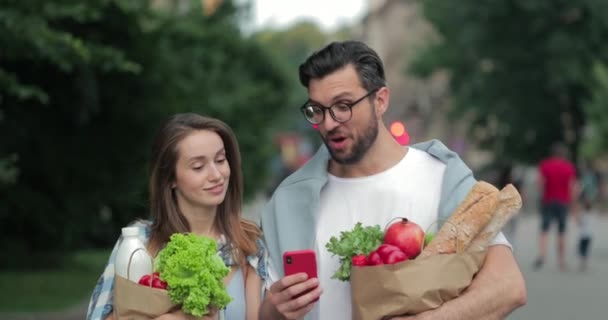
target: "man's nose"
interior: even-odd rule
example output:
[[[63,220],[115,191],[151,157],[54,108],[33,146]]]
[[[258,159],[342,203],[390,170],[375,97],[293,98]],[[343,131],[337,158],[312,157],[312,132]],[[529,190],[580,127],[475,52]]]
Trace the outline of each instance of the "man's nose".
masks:
[[[325,109],[324,112],[325,112],[323,121],[321,123],[326,131],[330,131],[340,125],[340,122],[337,121],[332,117],[329,109]]]

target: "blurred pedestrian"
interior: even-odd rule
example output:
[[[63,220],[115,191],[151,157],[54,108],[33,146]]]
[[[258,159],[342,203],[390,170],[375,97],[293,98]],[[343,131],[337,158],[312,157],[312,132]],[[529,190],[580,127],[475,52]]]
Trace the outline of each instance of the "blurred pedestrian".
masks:
[[[589,255],[592,239],[592,231],[593,225],[595,218],[595,212],[593,208],[588,201],[582,204],[582,210],[576,215],[576,219],[578,223],[579,227],[578,249],[579,263],[579,270],[583,272],[588,269],[588,265]]]
[[[596,213],[594,209],[599,193],[599,175],[588,162],[584,162],[581,168],[579,177],[581,189],[579,197],[580,207],[576,214],[576,221],[578,222],[579,230],[578,250],[579,262],[579,271],[586,271],[588,267],[588,260],[592,239],[592,230]]]
[[[557,242],[558,263],[560,270],[566,271],[565,254],[565,238],[569,207],[571,203],[572,192],[576,182],[576,170],[574,164],[568,160],[568,149],[563,143],[555,143],[551,149],[551,156],[543,160],[539,164],[539,183],[541,190],[542,197],[541,212],[541,229],[539,241],[539,254],[534,264],[535,269],[541,268],[544,264],[547,252],[548,233],[553,221],[557,222],[558,228],[558,244]]]

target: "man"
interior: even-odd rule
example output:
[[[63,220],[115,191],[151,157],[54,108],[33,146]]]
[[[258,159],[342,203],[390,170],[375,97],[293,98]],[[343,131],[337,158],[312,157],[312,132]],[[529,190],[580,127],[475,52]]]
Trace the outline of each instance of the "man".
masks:
[[[405,216],[425,229],[438,219],[447,217],[465,197],[475,182],[471,172],[455,153],[448,150],[437,140],[408,148],[400,146],[390,134],[381,119],[388,107],[390,92],[386,85],[383,65],[377,54],[363,43],[348,41],[331,44],[311,56],[300,68],[300,81],[308,90],[309,100],[300,108],[309,122],[316,124],[324,144],[307,164],[283,181],[274,194],[262,213],[262,225],[270,255],[268,290],[260,311],[260,319],[351,319],[350,285],[330,278],[338,266],[338,259],[327,252],[325,245],[331,236],[338,236],[341,231],[349,230],[358,222],[368,225],[384,225],[395,216]],[[458,298],[446,303],[440,308],[411,317],[404,317],[395,319],[501,319],[526,302],[525,283],[506,239],[501,233],[488,251],[486,261],[467,291]],[[283,277],[282,258],[283,251],[312,248],[317,252],[319,279],[306,279],[305,273]],[[293,298],[309,290],[305,295]]]
[[[567,158],[568,151],[565,145],[557,143],[552,146],[552,154],[549,158],[542,160],[539,164],[539,182],[542,191],[541,220],[541,231],[539,241],[539,255],[533,266],[537,269],[542,267],[544,263],[547,249],[548,233],[553,220],[557,221],[558,227],[558,265],[562,271],[566,270],[565,255],[565,237],[568,214],[568,208],[570,204],[573,190],[576,182],[576,171],[575,167]]]

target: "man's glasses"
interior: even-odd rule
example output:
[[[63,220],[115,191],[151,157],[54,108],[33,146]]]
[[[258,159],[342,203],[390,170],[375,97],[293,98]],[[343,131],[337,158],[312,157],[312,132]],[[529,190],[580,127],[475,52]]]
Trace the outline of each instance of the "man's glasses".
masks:
[[[354,106],[379,90],[378,88],[368,92],[367,94],[351,103],[340,102],[332,105],[329,107],[323,106],[319,104],[307,101],[300,109],[307,121],[308,121],[312,124],[319,124],[323,122],[325,117],[325,110],[328,110],[331,117],[336,121],[341,123],[349,121],[352,116],[352,107]]]

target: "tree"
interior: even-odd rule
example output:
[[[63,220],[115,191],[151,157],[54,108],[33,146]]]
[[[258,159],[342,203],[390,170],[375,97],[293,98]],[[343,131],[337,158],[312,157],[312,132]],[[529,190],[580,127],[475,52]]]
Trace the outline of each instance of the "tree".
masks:
[[[281,116],[284,121],[277,123],[275,129],[279,131],[293,129],[299,127],[297,123],[302,124],[300,117],[294,119],[294,112],[300,112],[296,109],[307,97],[306,93],[299,81],[298,68],[301,63],[315,50],[319,48],[328,41],[328,35],[323,32],[315,23],[307,21],[301,21],[283,29],[279,30],[269,29],[259,31],[252,36],[254,40],[266,49],[269,54],[274,56],[288,76],[290,88],[289,95],[289,106]]]
[[[173,113],[191,111],[218,117],[232,126],[238,137],[243,157],[246,194],[251,195],[265,178],[265,170],[257,165],[268,161],[270,140],[266,126],[286,104],[286,79],[272,58],[255,42],[243,36],[238,27],[239,10],[229,1],[224,1],[212,15],[201,15],[200,1],[191,1],[189,10],[174,10],[170,7],[152,7],[149,0],[37,1],[4,1],[0,11],[0,41],[4,44],[0,56],[0,188],[2,232],[0,237],[5,253],[15,255],[113,243],[121,228],[136,217],[147,217],[147,166],[151,139],[163,120]]]
[[[256,32],[252,37],[258,43],[265,48],[268,53],[272,55],[287,75],[289,86],[289,106],[284,113],[278,115],[282,121],[278,121],[272,128],[275,132],[288,131],[294,131],[302,133],[317,143],[321,143],[316,130],[312,130],[309,123],[299,114],[298,108],[307,98],[306,90],[300,83],[298,69],[308,56],[331,41],[347,39],[351,31],[349,26],[344,26],[334,32],[325,32],[316,23],[306,20],[301,20],[283,29],[267,29]]]
[[[482,147],[492,150],[500,157],[508,157],[516,160],[535,162],[547,154],[551,143],[559,140],[567,142],[576,154],[581,143],[583,129],[589,120],[585,111],[585,102],[590,98],[593,79],[594,62],[606,63],[608,48],[604,40],[608,35],[608,2],[593,0],[560,1],[532,0],[504,0],[480,2],[460,2],[436,0],[423,1],[425,15],[434,25],[441,37],[440,41],[430,46],[423,52],[412,66],[412,70],[419,75],[425,76],[438,69],[450,70],[454,101],[453,116],[471,116],[471,129],[487,133],[479,141]]]
[[[596,62],[593,71],[595,82],[591,89],[591,98],[584,104],[585,117],[589,119],[584,135],[584,142],[582,148],[582,156],[588,159],[592,159],[596,157],[605,155],[608,151],[608,65]]]

